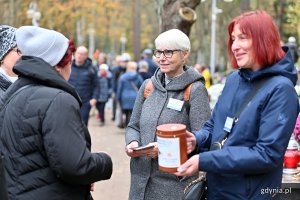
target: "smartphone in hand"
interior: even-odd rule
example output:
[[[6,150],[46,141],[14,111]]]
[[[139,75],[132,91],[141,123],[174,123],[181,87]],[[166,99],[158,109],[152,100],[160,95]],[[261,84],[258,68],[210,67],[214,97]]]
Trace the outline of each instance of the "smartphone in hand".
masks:
[[[153,144],[148,144],[146,145],[132,148],[133,151],[136,151],[143,150],[152,148],[156,145]]]

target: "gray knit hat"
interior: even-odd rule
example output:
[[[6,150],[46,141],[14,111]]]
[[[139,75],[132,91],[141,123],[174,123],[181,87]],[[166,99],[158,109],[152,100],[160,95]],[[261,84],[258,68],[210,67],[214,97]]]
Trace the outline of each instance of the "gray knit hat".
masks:
[[[16,32],[16,37],[17,45],[21,52],[23,56],[33,56],[41,58],[52,66],[56,66],[61,60],[65,54],[68,48],[69,44],[69,40],[65,36],[60,33],[53,30],[46,29],[34,26],[21,26]]]
[[[0,25],[0,61],[2,60],[9,51],[15,47],[16,47],[16,41],[15,34],[16,28],[6,25]]]

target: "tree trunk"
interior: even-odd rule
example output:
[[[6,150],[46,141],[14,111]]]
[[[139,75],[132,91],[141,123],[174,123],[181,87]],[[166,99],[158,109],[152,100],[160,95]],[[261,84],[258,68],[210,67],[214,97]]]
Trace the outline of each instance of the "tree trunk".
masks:
[[[250,9],[250,1],[248,0],[242,0],[240,6],[242,12],[249,11]]]
[[[283,32],[284,28],[283,27],[284,17],[286,17],[286,13],[287,5],[286,0],[279,0],[281,1],[276,1],[273,3],[273,7],[275,12],[275,17],[276,23],[278,27],[279,32],[280,30],[280,35],[283,35]]]
[[[157,11],[160,18],[160,32],[163,32],[173,28],[175,28],[179,29],[185,33],[189,36],[191,28],[197,17],[196,14],[195,9],[201,2],[201,0],[156,0],[158,6],[158,10]]]
[[[10,0],[9,3],[9,17],[10,15],[9,20],[9,24],[14,24],[14,19],[15,11],[15,7],[14,0]]]
[[[85,17],[83,16],[79,19],[81,20],[77,20],[76,23],[76,30],[77,42],[77,46],[79,46],[84,45],[85,41],[84,33],[85,31]]]
[[[133,35],[134,59],[136,61],[140,60],[140,55],[141,47],[140,43],[141,37],[141,16],[140,9],[141,11],[140,4],[140,0],[134,0],[133,11],[133,31],[134,29]]]

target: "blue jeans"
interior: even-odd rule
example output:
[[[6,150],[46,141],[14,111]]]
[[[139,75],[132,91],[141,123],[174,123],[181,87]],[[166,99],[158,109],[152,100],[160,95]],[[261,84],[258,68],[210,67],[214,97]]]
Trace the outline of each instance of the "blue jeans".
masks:
[[[89,101],[84,103],[83,102],[81,109],[81,114],[83,121],[87,127],[88,125],[89,115],[91,108]]]

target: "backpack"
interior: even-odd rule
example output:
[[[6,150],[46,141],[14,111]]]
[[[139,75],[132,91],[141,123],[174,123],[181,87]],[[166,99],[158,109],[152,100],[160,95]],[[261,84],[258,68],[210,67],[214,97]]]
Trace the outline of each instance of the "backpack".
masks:
[[[190,109],[190,105],[189,103],[191,87],[192,87],[192,83],[191,83],[185,88],[184,93],[184,104],[186,108],[187,113],[189,114]],[[153,83],[151,79],[146,83],[146,85],[144,91],[144,97],[145,99],[150,95],[152,91],[154,86],[153,87]]]

